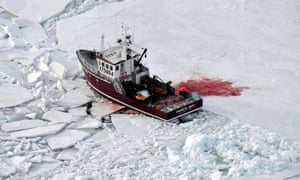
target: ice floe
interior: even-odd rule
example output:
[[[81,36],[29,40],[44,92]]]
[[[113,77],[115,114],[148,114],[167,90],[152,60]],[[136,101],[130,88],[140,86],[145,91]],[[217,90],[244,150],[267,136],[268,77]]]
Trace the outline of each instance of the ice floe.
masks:
[[[2,75],[6,77],[12,79],[9,81],[14,82],[16,80],[20,81],[24,80],[23,79],[22,73],[19,70],[17,65],[12,63],[13,62],[4,61],[0,61],[1,62],[0,65],[0,75]]]
[[[42,72],[33,72],[27,75],[27,80],[29,83],[33,83],[37,81],[38,81],[38,80],[42,74]]]
[[[74,148],[67,148],[69,149],[65,149],[58,154],[56,158],[56,159],[61,160],[71,160],[77,157],[75,156],[78,154],[78,150]]]
[[[69,113],[75,116],[82,116],[82,117],[87,115],[87,107],[77,107],[79,108],[75,108],[69,109]]]
[[[72,114],[63,112],[56,110],[53,109],[45,113],[42,117],[42,118],[51,122],[52,123],[70,123],[72,120]]]
[[[67,129],[62,132],[58,134],[48,137],[46,140],[51,149],[55,150],[58,149],[63,149],[68,148],[72,146],[78,142],[91,135],[89,133],[85,131],[71,129]]]
[[[44,126],[46,126],[48,124],[47,122],[42,120],[37,119],[35,120],[20,120],[12,122],[4,123],[1,127],[2,131],[8,132],[12,131],[16,131],[28,129]]]
[[[47,126],[39,127],[38,127],[30,129],[19,131],[13,132],[12,131],[11,136],[18,138],[22,138],[23,137],[28,138],[35,137],[46,136],[50,135],[55,134],[60,131],[65,127],[65,124],[56,124]]]
[[[0,177],[7,177],[12,174],[16,173],[17,171],[16,167],[10,162],[7,159],[6,161],[2,162],[4,161],[0,162]]]
[[[124,108],[124,106],[114,103],[107,101],[100,102],[102,101],[98,102],[96,102],[92,103],[92,106],[90,110],[91,114],[97,117],[106,116],[104,115],[110,114],[114,112],[116,112]]]
[[[86,119],[77,123],[73,126],[73,128],[80,129],[96,129],[100,127],[102,127],[102,125],[101,121],[98,120],[94,118],[86,118]]]
[[[33,99],[33,97],[29,91],[22,87],[17,85],[8,84],[4,84],[0,86],[0,108],[16,106],[29,101]]]
[[[129,136],[138,137],[142,138],[148,134],[154,126],[156,124],[155,119],[146,116],[140,115],[136,115],[118,114],[112,114],[111,117],[112,122],[116,128],[117,131],[125,134]]]
[[[53,73],[60,79],[62,79],[64,77],[65,71],[66,71],[65,66],[64,66],[61,64],[55,61],[52,61],[49,66]]]
[[[80,106],[86,104],[92,100],[85,95],[75,90],[67,92],[64,96],[63,96],[59,99],[58,104],[68,108],[71,108]]]
[[[62,163],[61,161],[57,161],[55,162],[44,162],[42,163],[32,164],[32,166],[30,170],[27,175],[28,177],[32,177],[32,178],[42,174],[50,171],[60,166]]]
[[[63,7],[67,4],[68,0],[54,0],[50,2],[47,2],[47,4],[45,7],[45,1],[35,0],[25,1],[27,0],[2,0],[4,7],[18,15],[22,17],[24,17],[34,21],[38,22],[51,16],[54,12],[58,13],[58,12],[63,10]]]

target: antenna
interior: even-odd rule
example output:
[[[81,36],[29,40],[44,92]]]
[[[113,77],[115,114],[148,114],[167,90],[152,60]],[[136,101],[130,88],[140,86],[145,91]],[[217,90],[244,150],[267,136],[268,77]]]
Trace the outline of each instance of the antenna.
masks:
[[[100,46],[101,49],[99,50],[104,51],[104,34],[102,34],[101,39],[101,48]]]

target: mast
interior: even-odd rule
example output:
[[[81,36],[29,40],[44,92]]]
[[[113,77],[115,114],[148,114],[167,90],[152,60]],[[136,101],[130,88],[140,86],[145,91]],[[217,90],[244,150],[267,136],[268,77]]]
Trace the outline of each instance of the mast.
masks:
[[[127,60],[127,50],[128,46],[127,41],[127,28],[125,24],[125,27],[123,23],[122,27],[123,31],[122,36],[123,34],[121,45],[122,45],[121,58],[123,60]]]

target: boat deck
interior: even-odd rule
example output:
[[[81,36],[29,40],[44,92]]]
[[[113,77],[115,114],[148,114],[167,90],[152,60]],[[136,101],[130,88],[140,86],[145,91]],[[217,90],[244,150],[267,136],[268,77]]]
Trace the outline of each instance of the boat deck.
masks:
[[[197,94],[196,93],[192,93],[191,97],[187,98],[185,98],[181,96],[170,96],[165,99],[161,100],[157,103],[155,104],[151,104],[150,106],[155,108],[156,109],[167,113],[181,108],[190,105],[188,104],[193,104],[194,102],[199,101],[201,97]]]

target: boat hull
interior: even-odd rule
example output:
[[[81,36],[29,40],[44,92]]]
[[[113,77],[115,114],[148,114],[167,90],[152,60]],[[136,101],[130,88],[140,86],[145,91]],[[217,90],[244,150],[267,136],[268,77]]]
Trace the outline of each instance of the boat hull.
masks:
[[[100,94],[112,100],[125,106],[140,112],[158,119],[163,120],[169,121],[186,115],[192,112],[199,110],[202,106],[202,100],[201,98],[198,100],[191,103],[186,104],[186,105],[168,112],[165,112],[158,109],[152,106],[143,103],[129,97],[123,95],[117,92],[114,87],[112,82],[110,82],[104,79],[90,71],[84,64],[84,59],[79,56],[78,57],[80,61],[88,83],[90,87]]]
[[[114,101],[130,108],[138,111],[145,114],[161,120],[172,120],[178,118],[195,111],[199,110],[202,106],[202,100],[197,101],[170,112],[163,112],[154,108],[141,103],[133,99],[127,97],[120,94],[115,91],[113,85],[109,82],[101,79],[92,73],[90,73],[87,69],[83,68],[85,74],[87,79],[87,81],[90,87],[100,94]]]

